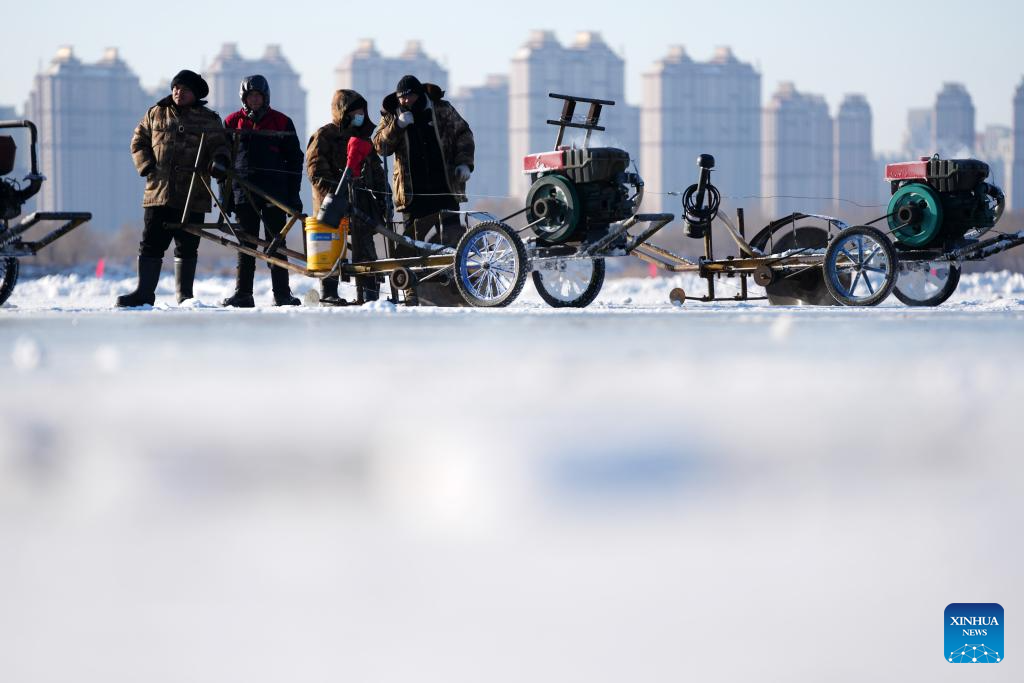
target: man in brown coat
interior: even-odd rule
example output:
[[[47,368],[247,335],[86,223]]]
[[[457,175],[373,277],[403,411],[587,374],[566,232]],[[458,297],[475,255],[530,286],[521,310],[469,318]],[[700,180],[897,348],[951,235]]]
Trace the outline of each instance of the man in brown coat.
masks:
[[[407,75],[400,80],[395,91],[383,100],[380,126],[374,136],[374,146],[381,156],[395,155],[393,178],[395,208],[404,213],[407,235],[422,240],[433,230],[444,244],[454,245],[461,235],[458,216],[438,212],[459,211],[459,204],[468,201],[464,191],[474,167],[475,142],[470,127],[451,104],[443,99],[444,91],[434,84],[421,84],[415,76]]]
[[[306,157],[306,170],[313,189],[313,215],[317,214],[325,197],[335,190],[347,162],[347,148],[350,138],[356,137],[369,141],[375,125],[367,116],[367,102],[357,91],[343,89],[335,92],[331,107],[333,120],[316,131],[309,141]],[[384,222],[386,211],[386,179],[382,163],[377,154],[371,152],[363,163],[359,179],[353,179],[350,189],[353,204],[376,220]],[[375,260],[377,256],[373,239],[375,234],[372,228],[357,220],[353,220],[350,226],[350,238],[352,245],[352,260],[357,261]],[[379,285],[375,275],[355,277],[360,301],[376,300],[379,295]],[[321,303],[328,305],[341,305],[347,303],[338,296],[338,277],[321,279]]]
[[[191,297],[200,237],[185,232],[168,229],[165,224],[181,223],[194,167],[201,169],[208,185],[210,164],[215,160],[228,165],[229,152],[220,116],[206,107],[203,98],[210,92],[207,84],[198,74],[184,69],[172,79],[172,92],[148,110],[136,128],[131,143],[131,152],[136,169],[147,181],[143,200],[144,226],[138,260],[138,286],[133,292],[118,297],[116,306],[133,307],[153,304],[163,256],[171,241],[175,241],[175,278],[178,304]],[[211,196],[198,182],[193,194],[188,223],[199,223],[211,208]],[[204,134],[203,153],[196,166],[200,140]]]

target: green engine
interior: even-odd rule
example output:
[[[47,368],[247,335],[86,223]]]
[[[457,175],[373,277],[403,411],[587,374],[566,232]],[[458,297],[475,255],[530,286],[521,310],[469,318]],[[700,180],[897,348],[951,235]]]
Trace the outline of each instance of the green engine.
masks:
[[[1005,197],[999,188],[986,181],[990,170],[988,164],[974,159],[940,159],[937,155],[920,161],[889,164],[886,168],[886,178],[892,185],[893,194],[888,206],[888,224],[899,246],[912,249],[925,249],[954,244],[966,237],[979,237],[997,224],[1005,206]]]

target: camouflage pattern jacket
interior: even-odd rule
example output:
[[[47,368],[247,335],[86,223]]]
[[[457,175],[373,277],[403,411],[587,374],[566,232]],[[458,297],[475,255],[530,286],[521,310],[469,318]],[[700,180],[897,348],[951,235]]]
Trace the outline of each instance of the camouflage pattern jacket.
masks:
[[[176,107],[169,95],[149,109],[135,129],[131,144],[132,157],[137,171],[147,180],[142,207],[167,206],[184,209],[202,133],[206,133],[202,156],[198,167],[204,171],[203,176],[209,184],[208,168],[212,159],[220,157],[226,160],[230,156],[221,116],[206,107],[204,100],[185,108]],[[202,184],[198,184],[193,193],[192,211],[205,213],[211,210],[211,197]]]
[[[445,92],[436,85],[427,83],[424,87],[431,102],[433,125],[445,163],[446,179],[451,192],[459,203],[466,202],[466,184],[457,177],[455,170],[459,165],[467,165],[472,172],[474,165],[475,144],[473,134],[468,124],[450,103],[442,99]],[[394,93],[384,99],[380,125],[373,138],[375,149],[382,156],[396,155],[392,177],[395,207],[399,211],[404,211],[411,202],[414,194],[408,150],[408,138],[405,130],[397,125],[398,99]]]

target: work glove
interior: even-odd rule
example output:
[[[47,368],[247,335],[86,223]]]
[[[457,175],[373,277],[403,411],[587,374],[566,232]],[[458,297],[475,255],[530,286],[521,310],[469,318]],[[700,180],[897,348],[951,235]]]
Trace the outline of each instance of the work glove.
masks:
[[[214,178],[221,180],[226,179],[228,166],[230,162],[229,158],[225,156],[219,156],[214,158],[209,167],[209,174]]]
[[[402,111],[397,118],[397,125],[403,129],[410,125],[414,122],[414,114],[410,111]]]
[[[461,182],[465,183],[469,180],[471,175],[471,171],[467,164],[461,164],[455,168],[455,175],[457,179]]]
[[[347,143],[347,156],[346,167],[353,178],[359,178],[361,173],[364,162],[367,157],[373,149],[372,143],[362,138],[356,137],[350,137]]]

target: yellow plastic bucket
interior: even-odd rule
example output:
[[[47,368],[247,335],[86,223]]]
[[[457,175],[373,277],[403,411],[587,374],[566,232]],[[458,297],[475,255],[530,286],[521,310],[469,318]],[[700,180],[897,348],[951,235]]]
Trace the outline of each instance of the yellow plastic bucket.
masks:
[[[306,245],[307,268],[312,271],[330,271],[338,260],[344,256],[349,225],[348,218],[343,219],[339,226],[335,227],[320,223],[315,217],[307,217],[304,225]]]

